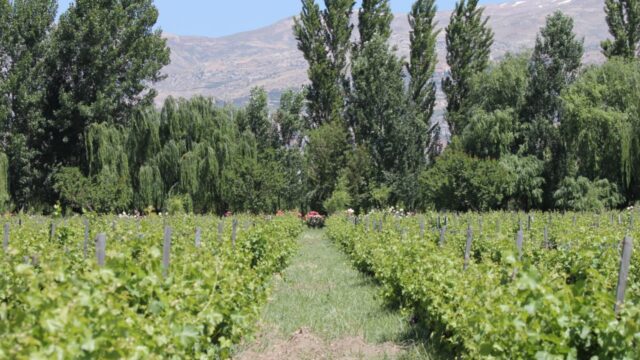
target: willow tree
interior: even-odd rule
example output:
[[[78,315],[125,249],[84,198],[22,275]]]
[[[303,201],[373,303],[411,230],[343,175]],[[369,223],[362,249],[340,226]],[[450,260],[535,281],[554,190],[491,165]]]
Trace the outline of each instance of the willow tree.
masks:
[[[86,140],[88,171],[89,177],[95,185],[96,209],[103,211],[119,211],[128,210],[133,200],[133,192],[131,186],[131,180],[126,147],[126,132],[121,128],[103,123],[99,124],[93,124],[87,129]]]
[[[616,184],[629,202],[640,199],[640,126],[638,109],[636,104],[640,103],[640,94],[637,90],[640,85],[640,66],[637,61],[614,59],[601,66],[591,68],[563,93],[563,120],[560,126],[562,141],[567,144],[567,154],[569,158],[569,170],[567,175],[571,177],[582,176],[590,180],[605,179]]]

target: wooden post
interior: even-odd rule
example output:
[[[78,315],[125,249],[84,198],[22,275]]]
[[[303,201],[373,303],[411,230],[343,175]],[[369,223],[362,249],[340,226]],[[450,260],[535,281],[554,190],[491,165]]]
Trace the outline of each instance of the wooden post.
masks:
[[[516,244],[517,246],[519,257],[519,261],[523,260],[522,259],[523,253],[523,232],[521,229],[517,234]]]
[[[423,239],[425,234],[425,221],[424,217],[421,217],[420,222],[420,238]]]
[[[9,242],[10,232],[10,227],[9,223],[5,223],[4,226],[4,233],[3,246],[3,250],[6,254],[8,251]]]
[[[631,258],[632,254],[633,242],[630,236],[626,236],[624,240],[623,247],[618,283],[617,288],[616,299],[615,312],[617,316],[621,309],[624,304],[625,293],[627,284],[628,277]]]
[[[163,256],[163,277],[167,278],[170,264],[171,242],[172,230],[170,227],[166,226],[164,230]]]
[[[101,233],[97,235],[96,242],[96,255],[98,266],[102,267],[105,265],[106,251],[106,234],[102,233]]]
[[[56,226],[53,220],[50,224],[50,241],[52,241],[54,239],[56,230]]]
[[[232,224],[232,246],[235,250],[235,246],[237,237],[237,231],[238,221],[237,219],[233,219]]]
[[[90,233],[89,222],[86,218],[83,220],[84,224],[84,234],[83,253],[84,259],[87,259],[88,247]]]
[[[436,225],[438,229],[441,229],[441,218],[439,213],[437,217],[437,221]]]
[[[527,221],[527,231],[530,231],[531,230],[532,222],[532,217],[529,213]]]
[[[439,245],[441,248],[444,247],[445,243],[445,234],[447,229],[446,226],[441,228],[440,229],[440,234]]]
[[[545,225],[544,232],[544,242],[543,242],[545,250],[550,248],[550,245],[548,235],[548,227],[549,226]]]
[[[201,228],[199,227],[197,227],[195,231],[195,244],[196,248],[200,248],[201,246]]]
[[[575,213],[573,216],[573,225],[575,226],[577,222],[577,219]]]
[[[473,237],[473,233],[471,227],[469,226],[467,230],[467,238],[465,251],[464,264],[464,271],[468,268],[470,260],[471,250]]]
[[[222,219],[218,224],[218,233],[217,231],[218,241],[220,243],[222,243],[223,239],[224,226],[224,222]]]

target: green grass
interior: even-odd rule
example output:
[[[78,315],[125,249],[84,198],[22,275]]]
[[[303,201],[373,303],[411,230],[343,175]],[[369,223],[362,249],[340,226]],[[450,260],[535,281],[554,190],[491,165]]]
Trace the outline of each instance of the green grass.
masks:
[[[324,236],[324,232],[319,230],[310,230],[302,235],[299,241],[300,250],[293,260],[291,265],[282,275],[274,280],[274,290],[262,316],[262,327],[278,332],[279,337],[286,338],[299,329],[305,328],[328,342],[347,337],[362,336],[367,343],[378,344],[393,342],[403,347],[402,359],[432,359],[431,352],[414,340],[415,334],[409,325],[408,319],[399,312],[387,307],[379,295],[379,289],[370,278],[354,269],[345,255]]]

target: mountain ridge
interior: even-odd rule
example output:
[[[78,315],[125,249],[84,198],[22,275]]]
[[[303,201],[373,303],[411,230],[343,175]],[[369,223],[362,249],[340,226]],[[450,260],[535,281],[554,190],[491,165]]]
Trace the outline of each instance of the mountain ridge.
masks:
[[[307,82],[306,70],[307,65],[298,49],[292,30],[293,17],[288,17],[268,26],[221,37],[187,36],[164,34],[171,49],[171,63],[163,71],[167,78],[154,86],[158,92],[157,104],[161,104],[168,96],[188,98],[197,95],[210,96],[219,101],[239,104],[246,103],[251,87],[262,86],[269,92],[271,104],[275,104],[284,90],[292,88],[298,89]],[[519,52],[533,47],[536,34],[543,25],[547,15],[559,10],[574,18],[576,34],[585,39],[585,63],[597,63],[604,59],[600,51],[600,42],[609,36],[605,21],[604,4],[601,0],[520,0],[485,6],[485,15],[490,17],[489,23],[496,35],[491,58],[498,61],[507,52]],[[391,45],[396,46],[399,55],[407,58],[409,45],[409,26],[406,13],[396,13],[392,25]],[[438,39],[438,62],[437,71],[440,75],[446,71],[444,29]],[[436,18],[441,29],[446,28],[451,11],[439,11]]]

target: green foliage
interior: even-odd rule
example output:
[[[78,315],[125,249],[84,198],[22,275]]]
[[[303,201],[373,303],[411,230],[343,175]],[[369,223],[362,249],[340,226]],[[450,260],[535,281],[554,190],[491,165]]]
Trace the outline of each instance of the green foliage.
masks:
[[[54,190],[58,193],[63,204],[68,207],[78,210],[86,209],[94,212],[94,206],[95,190],[90,180],[82,174],[82,172],[77,167],[67,167],[59,170],[54,177]]]
[[[372,160],[367,148],[361,145],[356,147],[353,151],[349,151],[346,156],[346,163],[342,174],[347,180],[348,192],[351,198],[351,207],[360,214],[375,207],[372,191],[375,184],[373,181],[374,177]]]
[[[167,211],[171,216],[180,215],[186,214],[190,210],[188,205],[192,202],[187,198],[188,195],[184,196],[174,196],[170,197],[167,201]]]
[[[540,160],[535,157],[531,156],[524,157],[515,155],[507,155],[500,158],[500,164],[506,168],[510,174],[511,180],[509,193],[510,201],[509,207],[516,210],[522,209],[526,210],[530,210],[538,208],[543,204],[543,198],[545,179],[543,176],[544,170],[544,161]]]
[[[582,176],[577,178],[565,178],[561,183],[559,188],[554,194],[556,205],[559,209],[577,211],[600,211],[615,208],[621,204],[623,200],[619,193],[615,184],[611,184],[608,180],[604,179],[592,181]]]
[[[309,127],[315,128],[331,121],[341,121],[345,102],[348,51],[353,27],[350,22],[351,13],[355,2],[351,0],[336,0],[326,1],[327,9],[323,12],[314,0],[302,0],[302,11],[299,17],[295,18],[293,31],[298,43],[298,48],[302,53],[309,66],[307,73],[310,83],[307,88],[306,95],[308,103],[308,119]]]
[[[493,33],[487,24],[488,18],[483,18],[484,8],[478,6],[478,0],[459,0],[456,4],[454,10],[451,15],[450,22],[446,29],[447,62],[450,68],[449,72],[443,81],[442,86],[448,101],[446,118],[452,135],[459,135],[465,127],[465,118],[461,113],[464,109],[464,103],[469,95],[471,78],[476,74],[485,70],[489,64],[490,50],[493,43]]]
[[[384,37],[376,36],[364,44],[354,60],[352,72],[353,80],[353,89],[351,95],[350,119],[355,136],[356,144],[367,146],[372,158],[376,177],[379,182],[383,180],[384,172],[394,171],[394,166],[399,152],[394,152],[394,146],[403,146],[396,142],[401,123],[410,120],[405,117],[407,104],[404,92],[404,84],[402,75],[403,65],[389,46]]]
[[[266,90],[263,88],[253,88],[251,91],[249,102],[246,107],[246,116],[248,124],[247,129],[253,133],[256,138],[259,150],[263,150],[272,145],[273,141],[273,137],[272,126],[270,122],[268,104],[268,96]]]
[[[9,169],[8,157],[4,153],[0,152],[0,212],[3,212],[9,210],[9,204],[11,200],[10,196],[9,187],[9,177],[8,173]]]
[[[234,248],[231,241],[231,220],[225,220],[222,242],[218,242],[215,230],[220,218],[184,216],[162,218],[153,216],[136,221],[124,220],[115,221],[110,217],[93,217],[90,221],[90,238],[107,231],[106,265],[101,268],[95,265],[93,246],[89,246],[86,259],[83,253],[83,223],[79,217],[57,222],[56,236],[50,240],[48,230],[41,224],[42,218],[22,218],[22,227],[12,223],[12,240],[9,250],[0,266],[0,275],[6,312],[0,332],[0,358],[47,358],[54,352],[68,358],[194,358],[229,359],[235,346],[255,328],[261,307],[266,303],[271,275],[284,269],[295,252],[296,239],[302,229],[301,220],[288,216],[267,221],[257,218],[240,218],[240,223],[251,222],[255,226],[239,227]],[[162,225],[172,226],[171,261],[167,276],[163,277],[162,252]],[[201,247],[194,246],[193,233],[195,226],[202,229]]]
[[[145,166],[140,167],[138,177],[139,188],[136,194],[135,202],[138,209],[145,209],[150,206],[156,209],[162,209],[164,206],[164,194],[163,192],[164,186],[159,168],[156,166],[149,166],[145,165]]]
[[[547,17],[545,26],[537,37],[535,46],[529,66],[530,79],[527,97],[527,104],[524,116],[526,121],[530,122],[539,117],[551,122],[558,122],[560,118],[561,101],[559,97],[562,91],[576,79],[581,63],[584,52],[584,39],[578,40],[573,30],[574,24],[573,19],[559,11]]]
[[[409,94],[410,99],[416,106],[426,125],[429,125],[434,109],[436,98],[436,85],[433,79],[437,62],[437,53],[436,48],[438,35],[440,31],[436,29],[436,23],[435,18],[437,11],[435,0],[417,0],[413,5],[409,17],[409,23],[412,30],[410,34],[410,58],[407,68],[410,77]]]
[[[309,207],[317,211],[320,210],[325,200],[330,197],[334,190],[341,171],[344,165],[344,155],[347,148],[347,135],[344,129],[340,123],[334,122],[323,125],[317,129],[310,132],[307,147],[305,153],[305,161],[306,165],[308,186],[311,191],[307,194]]]
[[[625,304],[618,316],[614,311],[616,288],[620,263],[620,242],[629,232],[634,239],[640,236],[637,226],[629,228],[628,224],[604,225],[614,213],[600,215],[592,213],[576,214],[576,224],[571,223],[573,216],[534,213],[530,231],[525,228],[522,252],[517,251],[515,241],[520,219],[511,212],[456,215],[447,213],[444,245],[439,246],[439,231],[427,231],[421,237],[419,219],[425,217],[428,229],[437,226],[437,213],[427,213],[423,216],[395,219],[380,232],[367,231],[367,221],[385,221],[383,216],[372,214],[360,225],[355,226],[343,216],[327,219],[328,237],[342,247],[355,266],[371,276],[381,285],[384,299],[390,304],[399,305],[409,313],[419,329],[428,329],[428,342],[439,345],[444,358],[475,359],[630,359],[636,357],[640,348],[636,338],[640,332],[640,307],[637,301],[640,294],[636,285],[640,275],[639,263],[632,260]],[[464,252],[468,226],[472,229],[471,255],[465,271]],[[543,244],[545,227],[549,237],[549,243]]]
[[[640,95],[637,90],[640,85],[640,66],[636,61],[612,60],[601,66],[591,68],[572,86],[563,94],[564,114],[561,126],[562,138],[567,142],[567,152],[575,169],[575,175],[587,177],[589,179],[607,179],[618,186],[629,201],[638,197],[640,180],[640,155],[639,111]]]
[[[337,184],[335,189],[331,195],[328,199],[324,201],[323,206],[328,214],[334,214],[343,211],[347,210],[352,204],[352,200],[348,190],[348,180],[345,176],[341,176]]]
[[[153,103],[156,92],[150,86],[163,78],[159,70],[169,62],[169,50],[159,30],[153,30],[159,14],[152,0],[138,0],[130,1],[114,0],[104,1],[78,0],[62,15],[52,35],[50,55],[47,66],[47,73],[50,78],[47,88],[47,100],[49,104],[46,114],[52,117],[52,126],[56,130],[49,152],[67,165],[75,166],[87,164],[83,160],[86,130],[91,124],[102,123],[113,125],[129,125],[138,110]]]
[[[19,208],[35,207],[44,202],[52,202],[48,178],[54,169],[47,146],[50,142],[50,135],[46,133],[47,122],[43,113],[45,102],[45,89],[48,81],[45,69],[46,54],[50,51],[49,36],[56,16],[57,0],[21,0],[8,2],[0,1],[0,70],[0,124],[3,141],[3,152],[9,157],[9,187],[15,202]]]
[[[125,147],[125,136],[121,129],[101,123],[103,124],[93,124],[88,127],[86,137],[87,161],[89,168],[88,175],[100,188],[99,195],[100,201],[96,204],[96,210],[103,211],[125,210],[129,208],[133,199],[129,164]]]
[[[280,136],[279,143],[280,146],[288,148],[298,146],[304,126],[304,121],[303,112],[305,108],[305,92],[296,92],[292,90],[287,90],[282,95],[280,99],[280,105],[274,116],[274,121],[279,129]]]
[[[640,45],[640,1],[636,0],[605,0],[605,5],[606,19],[609,29],[610,34],[613,36],[613,40],[607,39],[601,43],[604,55],[608,58],[617,57],[623,57],[628,59],[632,59],[638,56],[638,49]]]
[[[453,145],[448,149],[436,160],[435,164],[420,175],[420,183],[423,208],[445,209],[451,211],[466,211],[470,210],[477,211],[500,208],[505,205],[505,200],[509,193],[509,189],[512,180],[509,172],[495,160],[485,160],[474,158],[454,148],[458,145]]]
[[[475,74],[470,80],[470,88],[467,101],[472,111],[478,108],[482,109],[487,112],[492,112],[498,110],[506,110],[513,109],[518,115],[525,104],[527,89],[530,81],[528,68],[530,57],[528,53],[512,54],[508,53],[500,62],[491,64],[487,70]]]
[[[385,42],[391,37],[391,23],[393,19],[393,14],[389,4],[389,0],[363,0],[358,17],[359,21],[358,26],[360,38],[360,48],[364,47],[367,43],[371,41],[376,37],[380,37]]]
[[[499,159],[503,155],[510,154],[513,149],[516,137],[518,126],[518,117],[512,109],[506,110],[498,110],[488,113],[483,110],[476,111],[471,117],[462,134],[461,139],[465,150],[469,155],[485,158]]]

